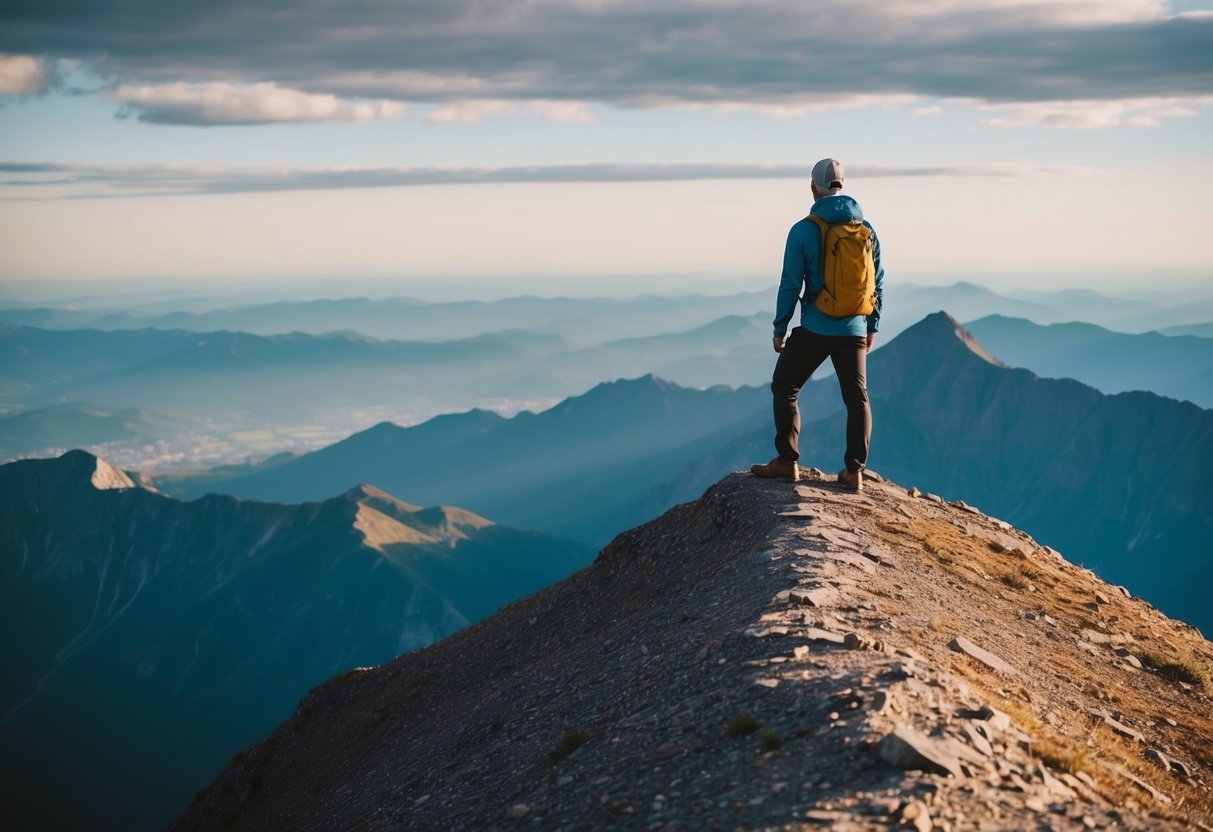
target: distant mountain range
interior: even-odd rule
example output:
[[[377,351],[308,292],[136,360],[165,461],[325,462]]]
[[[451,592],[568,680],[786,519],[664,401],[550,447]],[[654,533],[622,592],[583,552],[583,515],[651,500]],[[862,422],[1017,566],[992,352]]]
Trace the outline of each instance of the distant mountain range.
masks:
[[[1213,338],[1213,322],[1164,327],[1159,329],[1160,334],[1177,336],[1186,335],[1190,335],[1208,338]]]
[[[347,330],[382,339],[448,341],[466,335],[516,329],[565,335],[583,344],[690,329],[726,315],[755,313],[774,303],[765,291],[728,295],[648,296],[628,299],[516,297],[493,301],[428,302],[406,297],[377,299],[363,298],[277,302],[201,312],[142,314],[92,309],[20,308],[0,310],[0,323],[32,327],[113,330],[154,328],[187,330],[193,332],[239,331],[262,335],[290,333],[328,334]]]
[[[1089,290],[1064,289],[1052,291],[1000,293],[969,281],[939,286],[904,285],[891,280],[886,289],[885,312],[881,329],[887,338],[914,324],[926,315],[942,309],[947,311],[958,320],[967,321],[995,314],[1026,319],[1039,324],[1063,323],[1076,321],[1091,323],[1121,332],[1140,333],[1178,325],[1202,324],[1213,321],[1213,301],[1197,299],[1143,301],[1135,298],[1114,297]]]
[[[319,336],[296,333],[266,336],[237,332],[50,330],[27,327],[0,327],[0,374],[18,402],[34,406],[83,399],[111,406],[135,404],[187,408],[200,415],[244,408],[269,418],[323,405],[359,406],[418,394],[456,373],[468,384],[487,384],[511,369],[570,346],[557,336],[515,330],[441,342],[382,341],[354,333]],[[316,397],[317,387],[327,387],[326,397]]]
[[[989,316],[965,325],[986,348],[1012,366],[1027,368],[1042,376],[1077,379],[1106,393],[1146,390],[1176,399],[1191,401],[1205,408],[1213,408],[1213,340],[1192,335],[1165,336],[1156,332],[1126,334],[1083,323],[1065,323],[1042,326],[1026,320],[999,316]]]
[[[251,498],[292,501],[318,499],[362,481],[373,482],[394,493],[408,493],[427,503],[451,502],[445,495],[460,495],[459,504],[512,525],[558,534],[598,546],[639,517],[665,507],[648,505],[648,492],[685,464],[734,437],[769,421],[770,394],[764,387],[687,389],[649,375],[635,380],[606,383],[540,413],[522,412],[510,420],[483,410],[441,417],[408,429],[384,423],[327,448],[246,476],[202,483],[204,488]],[[187,478],[162,485],[184,496],[197,496]],[[830,406],[814,385],[809,399]]]
[[[424,646],[569,573],[591,560],[591,550],[570,542],[498,526],[465,510],[446,507],[419,509],[366,485],[325,501],[298,505],[259,503],[214,495],[188,504],[138,487],[124,472],[85,452],[75,451],[57,459],[22,461],[0,466],[0,639],[6,678],[0,693],[0,755],[6,787],[5,822],[32,829],[124,829],[161,827],[217,771],[227,756],[283,719],[309,687],[341,671],[377,663]]]
[[[518,329],[565,335],[584,346],[621,338],[647,336],[692,329],[724,316],[760,314],[773,318],[776,275],[772,275],[770,290],[723,295],[655,295],[625,299],[520,296],[490,301],[431,302],[408,297],[382,298],[344,298],[231,305],[226,308],[175,312],[99,308],[95,302],[81,308],[15,306],[0,310],[0,324],[59,329],[180,329],[194,332],[239,331],[263,335],[297,332],[317,334],[351,331],[378,338],[402,340],[452,340],[460,335]],[[1205,299],[1158,299],[1154,301],[1117,297],[1088,290],[1072,290],[1001,293],[969,281],[945,285],[919,285],[890,281],[887,288],[886,338],[933,311],[946,308],[961,321],[997,314],[1024,318],[1043,324],[1083,320],[1126,333],[1213,323],[1213,303]]]
[[[608,380],[654,374],[683,386],[763,385],[772,367],[767,314],[724,317],[690,330],[579,346],[564,336],[509,330],[450,341],[382,341],[357,334],[260,336],[237,332],[52,330],[0,326],[0,401],[14,416],[0,418],[0,452],[10,457],[79,445],[118,456],[130,464],[158,464],[162,454],[142,452],[143,446],[175,440],[189,459],[234,461],[336,439],[383,417],[411,422],[481,404],[509,412],[540,408]],[[1075,377],[1108,392],[1142,389],[1213,406],[1213,353],[1206,339],[1193,336],[1129,335],[1079,323],[1041,325],[990,315],[972,326],[1008,362],[1047,376]],[[904,304],[877,338],[877,350],[893,338]],[[135,409],[158,418],[114,419]],[[125,441],[129,447],[107,447],[99,443]]]
[[[35,454],[44,455],[47,449],[67,450],[66,445],[92,446],[121,441],[146,442],[169,440],[182,441],[189,432],[203,429],[202,421],[187,414],[144,408],[115,409],[82,402],[19,412],[9,416],[0,416],[0,461]]]
[[[1176,616],[1213,629],[1197,578],[1212,577],[1206,542],[1213,528],[1213,412],[1148,393],[1105,395],[1076,381],[1048,379],[1002,365],[950,316],[939,312],[924,319],[870,356],[869,384],[875,413],[872,465],[902,481],[973,503],[1016,524],[1113,581],[1124,583]],[[363,480],[431,502],[453,502],[513,525],[559,533],[595,545],[677,503],[693,498],[723,474],[771,457],[770,394],[765,388],[686,390],[652,377],[602,386],[539,414],[523,413],[511,420],[473,412],[406,429],[384,424],[325,449],[248,476],[206,483],[208,489],[263,499],[314,499]],[[835,383],[828,380],[811,384],[801,398],[805,422],[802,440],[807,463],[834,470],[841,465],[843,428]],[[189,492],[188,480],[173,485]]]

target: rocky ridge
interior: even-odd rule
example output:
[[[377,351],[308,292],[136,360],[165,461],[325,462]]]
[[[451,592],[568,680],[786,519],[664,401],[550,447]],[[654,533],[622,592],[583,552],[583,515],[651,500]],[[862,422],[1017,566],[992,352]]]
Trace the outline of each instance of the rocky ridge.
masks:
[[[177,829],[789,829],[1213,829],[1213,712],[1209,677],[1213,646],[1197,633],[977,508],[874,479],[863,494],[846,493],[817,471],[796,486],[732,474],[701,497],[615,539],[590,567],[443,641],[378,668],[350,672],[316,688],[274,734],[236,757],[177,823]]]

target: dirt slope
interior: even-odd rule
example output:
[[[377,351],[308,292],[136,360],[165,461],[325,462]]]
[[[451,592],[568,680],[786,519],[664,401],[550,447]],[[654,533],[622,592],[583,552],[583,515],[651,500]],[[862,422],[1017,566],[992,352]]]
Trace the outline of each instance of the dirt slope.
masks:
[[[1087,829],[1213,829],[1212,645],[1192,628],[1169,619],[995,519],[888,483],[871,482],[863,494],[846,493],[820,474],[795,486],[737,474],[722,480],[702,497],[615,539],[592,566],[443,641],[378,668],[352,672],[316,688],[275,734],[238,756],[178,821],[177,829],[802,829]]]

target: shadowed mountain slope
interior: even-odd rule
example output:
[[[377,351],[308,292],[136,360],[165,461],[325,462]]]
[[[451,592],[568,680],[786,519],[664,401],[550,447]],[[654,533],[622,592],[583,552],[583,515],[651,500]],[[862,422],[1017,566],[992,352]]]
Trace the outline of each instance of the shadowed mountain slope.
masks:
[[[282,500],[316,499],[360,481],[376,482],[392,493],[407,493],[427,502],[452,502],[516,526],[549,531],[598,545],[638,519],[619,512],[687,461],[703,455],[726,440],[769,420],[769,392],[760,388],[694,390],[650,376],[638,379],[603,384],[540,413],[523,412],[508,420],[474,411],[403,429],[387,423],[267,471],[232,480],[209,483],[207,487],[247,497]]]
[[[590,567],[427,649],[374,669],[346,673],[316,688],[271,736],[236,757],[180,818],[176,830],[630,828],[888,829],[902,820],[912,828],[1052,828],[1184,829],[1213,811],[1212,711],[1208,683],[1213,647],[1189,628],[1126,596],[999,520],[876,482],[862,495],[839,492],[832,482],[777,483],[735,474],[697,500],[616,538]]]
[[[1008,364],[1029,369],[1042,376],[1077,379],[1106,393],[1145,390],[1180,400],[1187,400],[1205,408],[1213,407],[1213,340],[1189,335],[1168,336],[1153,332],[1134,334],[1115,332],[1091,324],[1069,323],[1041,326],[1026,320],[991,315],[965,325],[983,345]]]
[[[127,475],[88,453],[74,451],[54,460],[28,460],[0,467],[0,646],[7,680],[0,694],[0,732],[7,812],[27,828],[148,828],[163,824],[232,752],[281,720],[309,687],[339,671],[379,662],[432,642],[492,612],[502,604],[559,579],[587,561],[591,553],[576,544],[495,525],[460,508],[415,508],[367,485],[326,501],[299,505],[259,503],[215,495],[187,504],[135,486]]]

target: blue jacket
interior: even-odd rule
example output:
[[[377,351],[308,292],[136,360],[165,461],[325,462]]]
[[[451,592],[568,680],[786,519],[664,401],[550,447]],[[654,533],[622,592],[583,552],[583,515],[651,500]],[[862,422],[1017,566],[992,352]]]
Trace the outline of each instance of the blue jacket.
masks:
[[[801,324],[806,330],[822,335],[863,337],[878,330],[882,307],[884,271],[881,262],[880,243],[873,229],[874,261],[876,273],[876,299],[874,311],[868,316],[859,315],[840,318],[831,317],[818,310],[811,300],[824,286],[821,272],[820,229],[814,222],[805,218],[793,225],[787,238],[774,322],[774,336],[785,336],[798,300],[807,299],[802,305]],[[819,199],[813,203],[810,213],[831,222],[863,220],[862,208],[852,197],[840,194]],[[871,224],[864,220],[864,224],[871,228]]]

